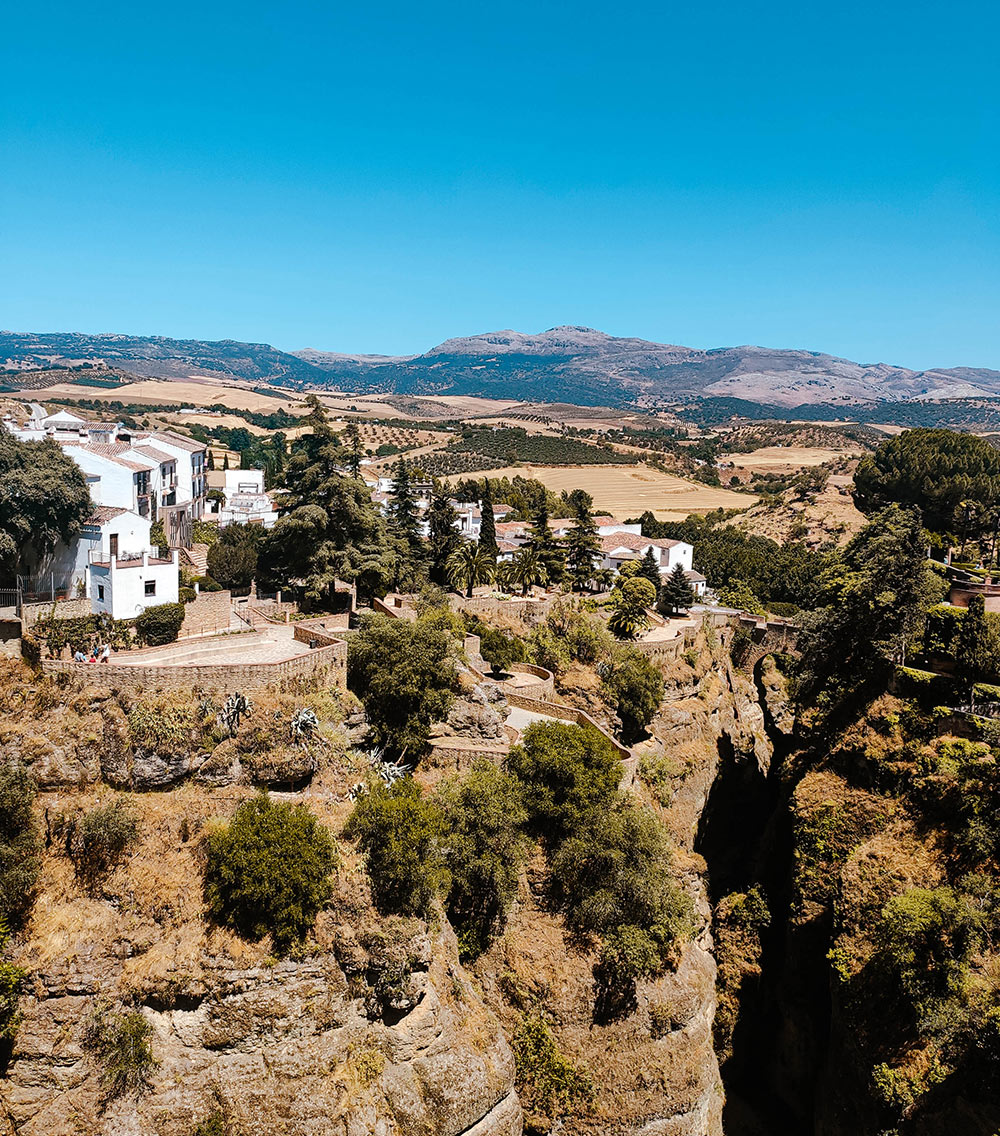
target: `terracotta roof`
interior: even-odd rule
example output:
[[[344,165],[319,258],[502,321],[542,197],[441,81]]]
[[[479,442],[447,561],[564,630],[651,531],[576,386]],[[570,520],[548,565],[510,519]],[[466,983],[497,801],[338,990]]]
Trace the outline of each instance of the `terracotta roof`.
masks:
[[[168,462],[176,462],[176,456],[160,450],[158,450],[151,446],[145,444],[134,447],[135,451],[161,464]]]
[[[500,522],[496,523],[495,527],[497,535],[508,535],[527,534],[530,529],[529,522],[519,521],[513,522]]]
[[[573,527],[576,523],[576,518],[559,518],[551,519],[549,523],[553,529]],[[605,515],[597,515],[592,518],[594,523],[598,526],[616,525],[623,523],[613,517]]]
[[[617,548],[625,548],[635,551],[643,551],[650,545],[663,549],[669,549],[683,543],[677,540],[648,538],[637,534],[626,532],[622,533],[613,533],[599,538],[602,550],[609,553]]]
[[[686,570],[685,575],[688,580],[692,582],[707,582],[706,577],[695,570]]]
[[[520,551],[521,546],[509,541],[503,540],[497,540],[497,547],[499,553]]]
[[[188,451],[194,453],[206,450],[206,445],[193,439],[177,434],[171,431],[158,431],[148,436],[154,441],[167,442],[180,448]]]
[[[107,506],[96,506],[91,514],[84,523],[89,526],[100,526],[126,513],[130,512],[130,510],[123,508]]]

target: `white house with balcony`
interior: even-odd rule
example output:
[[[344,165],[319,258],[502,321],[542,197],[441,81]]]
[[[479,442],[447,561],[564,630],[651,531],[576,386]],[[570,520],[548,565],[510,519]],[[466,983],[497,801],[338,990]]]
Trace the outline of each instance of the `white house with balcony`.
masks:
[[[178,551],[174,548],[169,559],[153,556],[148,549],[137,556],[124,557],[112,555],[94,554],[89,565],[89,592],[93,613],[107,613],[117,620],[134,618],[148,608],[167,603],[177,603],[179,599],[179,574]]]
[[[255,524],[268,528],[272,527],[278,518],[278,512],[270,495],[264,487],[264,470],[239,469],[220,471],[208,471],[207,478],[210,493],[215,490],[222,495],[221,500],[213,497],[208,500],[207,518],[217,517],[220,528],[233,523]]]

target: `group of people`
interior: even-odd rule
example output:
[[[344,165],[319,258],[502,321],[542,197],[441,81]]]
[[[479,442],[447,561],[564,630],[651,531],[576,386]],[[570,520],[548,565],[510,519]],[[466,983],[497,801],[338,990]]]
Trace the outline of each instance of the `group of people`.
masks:
[[[99,646],[95,644],[89,657],[79,646],[74,653],[74,662],[107,663],[110,658],[111,652],[110,644],[105,643]]]

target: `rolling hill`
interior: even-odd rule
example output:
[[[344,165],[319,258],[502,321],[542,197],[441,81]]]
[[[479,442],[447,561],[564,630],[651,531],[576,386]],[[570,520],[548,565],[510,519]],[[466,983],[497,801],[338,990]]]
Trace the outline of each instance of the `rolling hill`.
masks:
[[[785,408],[809,405],[844,406],[875,402],[1000,396],[1000,371],[962,367],[917,371],[882,363],[858,363],[819,352],[746,346],[704,350],[605,334],[590,328],[563,326],[534,335],[503,331],[450,339],[416,356],[361,355],[309,349],[287,353],[271,346],[226,340],[214,342],[106,334],[0,332],[0,363],[6,370],[100,362],[152,378],[225,377],[297,387],[332,387],[357,393],[448,394],[566,402],[582,405],[626,405],[651,407],[694,399],[733,398]]]

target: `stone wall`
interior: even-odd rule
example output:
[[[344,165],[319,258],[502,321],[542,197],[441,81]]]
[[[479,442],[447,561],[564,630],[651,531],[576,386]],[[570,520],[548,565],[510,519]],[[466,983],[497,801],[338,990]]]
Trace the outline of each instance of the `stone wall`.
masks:
[[[537,698],[549,700],[554,697],[554,677],[551,671],[536,665],[524,663],[515,663],[510,665],[509,670],[513,673],[530,675],[537,678],[539,682],[520,688],[524,693]]]
[[[136,666],[78,663],[66,660],[44,659],[41,665],[45,674],[65,674],[92,684],[95,680],[112,689],[204,689],[222,693],[236,690],[257,689],[300,677],[323,675],[332,685],[346,690],[346,643],[332,640],[330,644],[292,659],[276,662],[212,665],[166,666],[152,664]]]
[[[232,601],[231,592],[226,590],[211,592],[201,591],[196,599],[184,605],[185,609],[184,620],[179,635],[184,638],[228,629],[232,618]]]
[[[603,727],[584,711],[577,708],[519,694],[505,690],[508,702],[512,705],[582,726],[587,725],[592,726],[607,738],[623,760],[631,760],[633,756],[630,750],[619,742]]]
[[[75,599],[58,601],[54,604],[51,602],[23,604],[21,612],[21,619],[25,631],[29,630],[35,623],[50,616],[59,619],[77,618],[91,614],[91,600],[87,597],[80,597]]]
[[[540,599],[526,599],[512,598],[508,600],[502,600],[492,596],[477,596],[470,598],[462,596],[450,596],[451,604],[457,610],[485,618],[496,617],[522,622],[532,627],[542,622],[553,604],[563,596],[557,593]]]

